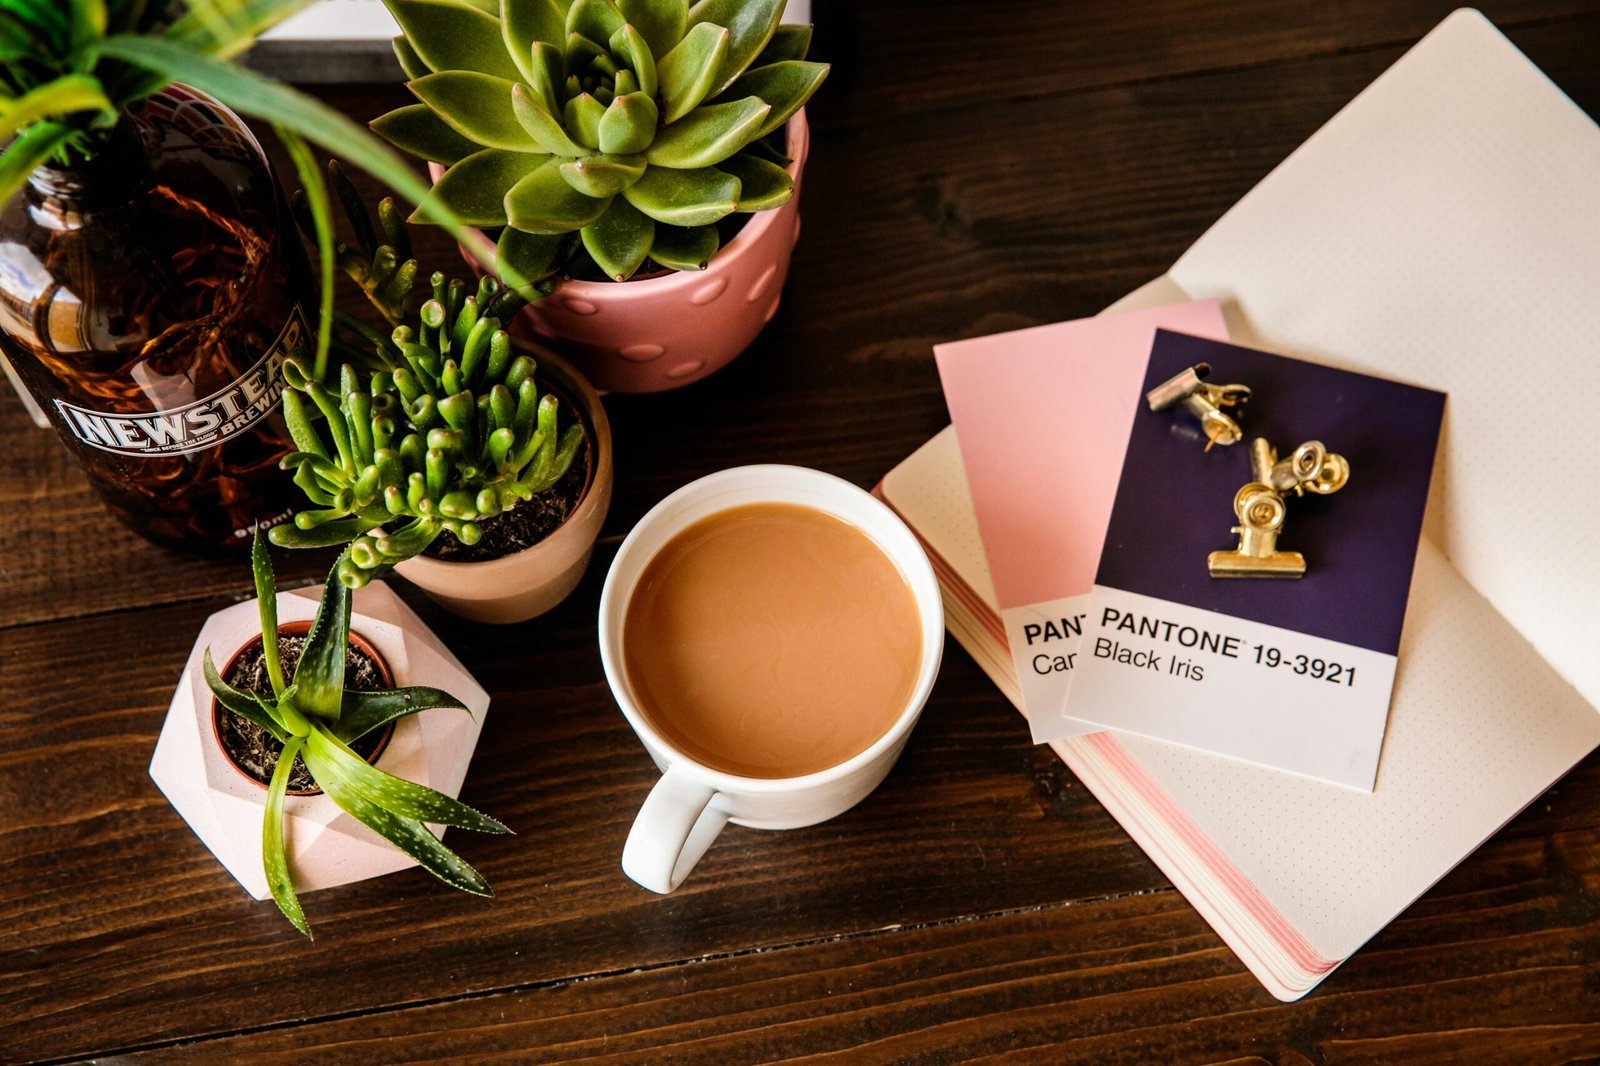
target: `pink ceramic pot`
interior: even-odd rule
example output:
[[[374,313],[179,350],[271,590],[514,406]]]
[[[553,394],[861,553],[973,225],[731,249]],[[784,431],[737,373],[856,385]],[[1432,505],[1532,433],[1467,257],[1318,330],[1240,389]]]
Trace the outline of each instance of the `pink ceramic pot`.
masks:
[[[800,229],[799,204],[802,173],[810,145],[804,109],[787,123],[787,148],[795,194],[781,207],[752,215],[746,225],[713,259],[705,271],[679,272],[627,282],[564,281],[549,297],[525,308],[512,328],[515,333],[527,331],[566,354],[599,390],[632,393],[661,391],[696,382],[720,368],[746,349],[776,312]],[[437,164],[429,164],[435,181],[443,171]]]

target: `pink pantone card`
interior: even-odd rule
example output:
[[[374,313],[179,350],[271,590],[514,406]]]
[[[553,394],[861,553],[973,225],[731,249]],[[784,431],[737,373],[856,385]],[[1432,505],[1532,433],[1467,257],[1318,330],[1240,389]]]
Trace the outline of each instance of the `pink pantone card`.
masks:
[[[1117,315],[1100,316],[934,346],[934,351],[968,479],[1008,641],[1034,740],[1042,743],[1094,729],[1065,716],[1064,707],[1085,611],[1094,581],[1153,340],[1158,328],[1225,342],[1228,334],[1217,302],[1201,301]]]

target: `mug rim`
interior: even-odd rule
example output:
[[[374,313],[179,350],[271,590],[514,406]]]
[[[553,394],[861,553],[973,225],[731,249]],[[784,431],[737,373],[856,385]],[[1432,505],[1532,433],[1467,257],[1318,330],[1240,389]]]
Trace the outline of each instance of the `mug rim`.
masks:
[[[905,737],[928,700],[941,667],[944,629],[943,606],[938,582],[921,543],[894,511],[867,491],[846,480],[820,470],[788,464],[752,464],[723,469],[696,479],[669,493],[638,520],[622,542],[609,567],[600,598],[599,639],[603,670],[615,701],[634,731],[650,746],[668,754],[668,768],[688,773],[720,792],[768,794],[797,791],[847,778],[875,761]],[[916,686],[892,724],[867,747],[841,762],[807,774],[782,777],[751,777],[716,769],[691,756],[661,735],[634,702],[621,655],[621,639],[627,601],[617,575],[622,564],[638,551],[642,535],[665,520],[663,516],[684,499],[698,496],[729,480],[757,477],[764,473],[810,481],[830,491],[838,492],[880,514],[906,535],[905,543],[915,554],[906,553],[884,543],[851,518],[833,513],[869,539],[900,571],[911,590],[924,631]],[[818,507],[783,496],[778,488],[767,498],[733,504],[681,522],[668,535],[669,540],[688,525],[732,507],[766,502]],[[657,548],[639,569],[640,574],[661,548]]]

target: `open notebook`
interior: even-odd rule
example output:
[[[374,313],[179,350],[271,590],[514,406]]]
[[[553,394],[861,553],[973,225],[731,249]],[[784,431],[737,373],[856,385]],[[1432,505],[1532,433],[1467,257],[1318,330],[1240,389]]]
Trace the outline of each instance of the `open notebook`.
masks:
[[[1478,13],[1453,13],[1239,202],[1161,277],[1108,309],[1116,312],[1209,297],[1221,301],[1235,342],[1340,366],[1432,384],[1450,394],[1425,539],[1419,553],[1377,785],[1370,795],[1131,735],[1096,733],[1052,746],[1276,997],[1299,998],[1600,742],[1600,658],[1585,646],[1600,630],[1600,559],[1588,544],[1600,504],[1571,478],[1561,445],[1578,445],[1592,417],[1600,307],[1600,130]],[[1015,703],[1017,688],[954,435],[948,429],[887,475],[879,490],[929,545],[946,590],[949,628]]]

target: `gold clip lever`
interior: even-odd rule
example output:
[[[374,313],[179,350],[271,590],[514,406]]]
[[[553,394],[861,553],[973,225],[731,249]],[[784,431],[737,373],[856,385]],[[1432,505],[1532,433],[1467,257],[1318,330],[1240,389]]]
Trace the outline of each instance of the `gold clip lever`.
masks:
[[[1198,419],[1208,440],[1206,451],[1216,444],[1231,445],[1242,439],[1242,431],[1238,423],[1221,409],[1242,404],[1250,399],[1251,389],[1242,385],[1212,385],[1205,382],[1211,371],[1210,364],[1202,363],[1181,372],[1147,393],[1146,399],[1151,411],[1162,411],[1175,406],[1180,406]]]

